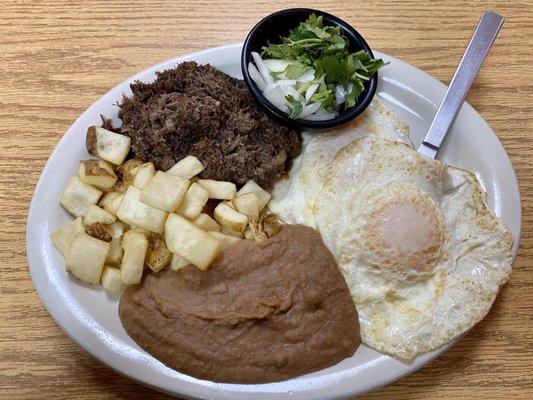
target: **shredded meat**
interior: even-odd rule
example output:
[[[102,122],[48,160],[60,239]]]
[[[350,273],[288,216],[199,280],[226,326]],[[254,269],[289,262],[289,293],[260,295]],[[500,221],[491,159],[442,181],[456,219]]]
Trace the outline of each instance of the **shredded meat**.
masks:
[[[134,82],[131,86],[132,96],[123,98],[119,112],[122,123],[121,133],[132,137],[132,150],[140,160],[153,162],[158,169],[167,170],[176,162],[189,155],[195,155],[206,166],[200,178],[231,181],[240,186],[251,178],[268,190],[288,170],[291,160],[301,151],[301,137],[299,133],[269,119],[255,104],[244,83],[221,72],[209,65],[198,65],[194,62],[185,62],[174,68],[157,73],[157,79],[151,83]],[[104,127],[113,129],[109,121],[104,121]]]

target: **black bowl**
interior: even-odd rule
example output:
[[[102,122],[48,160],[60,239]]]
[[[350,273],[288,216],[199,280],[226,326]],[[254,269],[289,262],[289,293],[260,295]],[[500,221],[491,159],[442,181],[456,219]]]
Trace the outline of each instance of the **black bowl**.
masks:
[[[349,52],[364,50],[373,58],[375,58],[368,44],[356,30],[344,21],[330,14],[317,10],[305,8],[293,8],[279,11],[269,15],[256,24],[245,40],[241,56],[241,67],[244,80],[253,97],[269,116],[282,124],[301,129],[322,130],[343,124],[355,118],[365,110],[372,100],[376,91],[378,79],[377,71],[370,81],[364,83],[365,89],[358,98],[358,102],[352,107],[345,111],[341,111],[338,116],[332,119],[321,121],[294,120],[267,100],[251,78],[247,69],[251,58],[251,52],[261,52],[261,48],[269,42],[274,43],[280,43],[281,37],[289,35],[289,31],[308,18],[311,12],[323,17],[324,25],[340,26],[344,34],[349,39]]]

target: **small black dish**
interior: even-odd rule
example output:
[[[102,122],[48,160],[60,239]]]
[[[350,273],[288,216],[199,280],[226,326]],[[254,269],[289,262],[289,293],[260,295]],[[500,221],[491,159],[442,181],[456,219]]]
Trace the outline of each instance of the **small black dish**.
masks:
[[[248,65],[251,59],[251,52],[261,52],[261,48],[269,43],[280,43],[281,37],[289,35],[289,30],[294,28],[301,22],[305,20],[313,13],[323,17],[324,25],[340,26],[349,41],[349,51],[354,52],[364,49],[373,59],[374,56],[370,47],[360,34],[351,26],[342,20],[330,14],[317,10],[305,8],[294,8],[279,11],[269,15],[257,23],[248,35],[244,43],[241,55],[241,67],[244,80],[253,97],[269,116],[282,124],[301,129],[322,130],[343,124],[355,118],[365,110],[372,100],[376,91],[378,80],[377,71],[370,81],[365,82],[365,89],[354,106],[345,111],[341,111],[338,116],[330,120],[318,121],[294,120],[267,100],[251,78],[248,71]]]

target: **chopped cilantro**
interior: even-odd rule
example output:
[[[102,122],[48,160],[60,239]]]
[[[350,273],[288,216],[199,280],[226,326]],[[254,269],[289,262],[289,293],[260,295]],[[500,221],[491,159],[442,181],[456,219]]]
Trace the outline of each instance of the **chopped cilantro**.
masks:
[[[309,68],[313,68],[316,74],[315,79],[324,78],[318,92],[311,97],[311,101],[321,101],[323,109],[332,110],[334,102],[334,87],[341,84],[346,90],[349,86],[353,86],[352,90],[346,93],[344,105],[345,109],[352,107],[356,104],[358,97],[364,90],[364,82],[370,80],[378,69],[386,65],[381,59],[373,59],[363,50],[351,53],[348,49],[348,40],[339,26],[324,26],[323,17],[311,14],[306,21],[300,23],[296,28],[292,29],[287,37],[283,37],[281,43],[275,44],[270,43],[262,48],[262,55],[276,59],[293,60],[282,73],[286,79],[294,79],[300,76]],[[292,107],[291,118],[301,113],[301,103],[291,96],[287,96],[287,101]],[[299,111],[296,102],[300,105]]]
[[[289,96],[286,96],[286,100],[291,109],[291,113],[289,117],[293,119],[298,119],[302,113],[303,107],[302,103],[296,99],[291,95],[287,95]]]

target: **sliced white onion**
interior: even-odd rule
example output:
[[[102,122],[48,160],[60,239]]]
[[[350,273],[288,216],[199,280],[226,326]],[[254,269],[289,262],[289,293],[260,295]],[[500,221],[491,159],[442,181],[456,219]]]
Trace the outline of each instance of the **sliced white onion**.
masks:
[[[318,89],[319,85],[318,83],[314,83],[316,84],[311,84],[306,91],[305,95],[305,99],[306,103],[308,103],[310,99],[316,91]]]
[[[285,112],[287,112],[288,108],[285,104],[286,98],[285,100],[285,95],[281,87],[279,86],[275,86],[274,88],[267,93],[264,93],[265,98],[270,101],[273,105]]]
[[[303,107],[300,117],[300,118],[304,118],[316,112],[320,109],[321,105],[319,102],[315,102],[307,105]]]
[[[264,63],[260,56],[257,52],[252,52],[251,54],[254,60],[256,66],[259,72],[267,84],[273,82],[273,79],[268,69]]]
[[[348,83],[346,91],[346,94],[348,94],[352,92],[354,87],[353,83],[349,82],[351,83]]]
[[[251,62],[250,62],[248,66],[248,71],[252,79],[256,84],[261,91],[264,91],[266,84],[264,80],[255,65]]]
[[[342,85],[337,85],[335,88],[335,105],[338,105],[344,103],[345,99],[346,92],[343,87]]]
[[[285,70],[288,65],[289,65],[290,61],[286,60],[274,59],[264,59],[263,62],[270,71],[275,72],[281,72]]]
[[[306,71],[296,79],[299,82],[303,83],[313,81],[315,77],[315,71],[314,69],[310,69]]]
[[[312,114],[302,118],[302,119],[310,121],[320,121],[327,120],[335,118],[338,114],[336,112],[332,111],[324,111],[322,112],[318,112],[314,114]]]
[[[287,96],[291,96],[299,101],[304,102],[305,100],[295,88],[291,86],[283,86],[282,89],[286,97]]]
[[[267,84],[266,84],[264,89],[263,91],[263,95],[265,95],[271,92],[274,88],[279,87],[279,86],[276,82],[272,82]]]
[[[274,83],[276,83],[280,86],[289,86],[293,87],[296,86],[297,82],[296,80],[292,80],[282,79],[283,80],[278,80]]]

